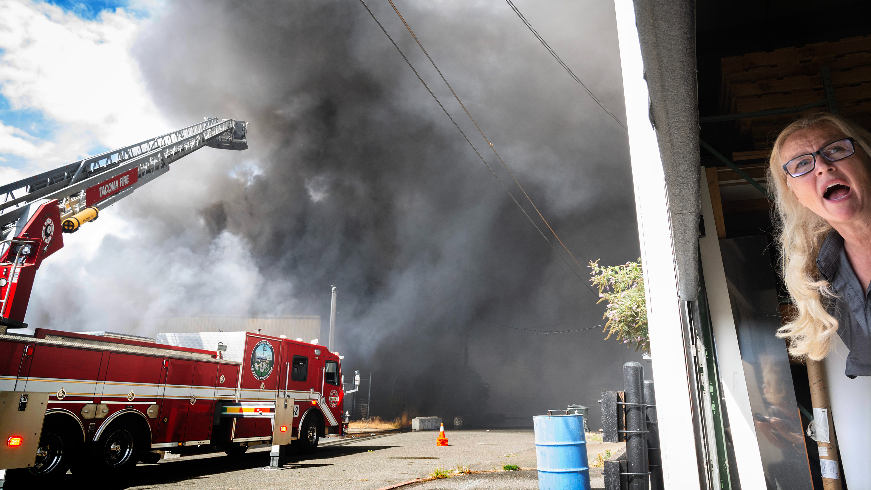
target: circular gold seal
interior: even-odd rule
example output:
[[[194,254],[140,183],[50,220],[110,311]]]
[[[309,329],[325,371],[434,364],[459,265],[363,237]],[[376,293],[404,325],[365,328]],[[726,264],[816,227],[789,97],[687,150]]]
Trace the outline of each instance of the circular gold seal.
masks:
[[[191,395],[190,400],[190,404],[193,405],[196,403],[196,397],[193,395]]]
[[[225,380],[225,376],[223,375],[221,375],[219,379],[219,383],[223,384]]]
[[[133,401],[135,397],[135,393],[132,391],[128,393],[127,398],[128,401]]]
[[[65,398],[66,394],[66,393],[62,386],[61,388],[57,393],[56,395],[58,400],[62,400]]]

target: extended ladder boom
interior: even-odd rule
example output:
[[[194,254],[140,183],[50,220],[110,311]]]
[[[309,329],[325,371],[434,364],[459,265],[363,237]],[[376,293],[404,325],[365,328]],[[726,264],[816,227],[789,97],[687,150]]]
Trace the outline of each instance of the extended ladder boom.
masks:
[[[97,218],[99,211],[128,196],[136,189],[167,172],[171,163],[205,146],[222,149],[241,150],[247,149],[247,122],[230,119],[207,118],[203,122],[129,146],[114,150],[23,179],[0,187],[0,195],[6,199],[0,206],[0,226],[4,239],[0,244],[0,325],[22,326],[35,272],[42,260],[63,247],[61,231],[69,233],[76,231],[82,224]]]

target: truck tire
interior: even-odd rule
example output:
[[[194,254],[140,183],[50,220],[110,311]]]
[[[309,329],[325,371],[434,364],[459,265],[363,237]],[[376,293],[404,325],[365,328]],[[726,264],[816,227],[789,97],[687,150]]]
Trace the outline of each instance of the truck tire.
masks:
[[[134,467],[138,460],[139,447],[142,441],[140,431],[128,423],[117,423],[111,425],[105,433],[94,443],[93,454],[95,464],[103,471],[114,472],[125,470]]]
[[[72,464],[72,460],[77,453],[79,445],[74,434],[63,424],[49,417],[45,422],[40,438],[35,465],[28,469],[31,476],[38,480],[48,480],[57,478],[65,474]]]
[[[315,450],[319,441],[319,432],[318,427],[319,419],[317,415],[313,414],[306,417],[299,432],[299,437],[295,443],[299,454],[312,454]]]

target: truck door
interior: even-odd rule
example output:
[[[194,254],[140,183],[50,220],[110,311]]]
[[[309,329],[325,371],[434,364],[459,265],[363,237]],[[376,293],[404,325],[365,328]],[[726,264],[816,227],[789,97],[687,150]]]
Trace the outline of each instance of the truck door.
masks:
[[[158,434],[160,442],[204,443],[210,440],[213,421],[215,386],[218,375],[217,363],[172,358],[164,359],[165,381],[163,387]]]
[[[335,420],[339,423],[342,419],[344,393],[341,384],[341,377],[339,361],[326,359],[325,363],[324,376],[324,400]]]
[[[345,394],[342,388],[342,373],[340,372],[339,361],[328,359],[324,360],[324,401],[337,424],[330,424],[335,425],[342,422],[342,410]],[[327,416],[328,423],[331,422]]]
[[[190,392],[188,412],[183,439],[187,443],[200,443],[204,444],[210,441],[214,418],[215,396],[215,391],[218,374],[218,368],[219,364],[210,362],[199,361],[201,362],[193,362],[192,376],[190,382]]]
[[[185,425],[189,411],[191,391],[189,383],[193,376],[194,362],[186,360],[170,358],[164,358],[164,372],[163,397],[160,403],[160,410],[158,436],[160,442],[183,442]]]
[[[301,347],[297,344],[285,340],[283,355],[285,373],[290,373],[285,383],[287,387],[287,396],[295,400],[293,427],[299,429],[300,417],[311,405],[310,397],[312,385],[310,361],[313,357],[309,356],[310,351]],[[285,393],[283,385],[281,395]]]

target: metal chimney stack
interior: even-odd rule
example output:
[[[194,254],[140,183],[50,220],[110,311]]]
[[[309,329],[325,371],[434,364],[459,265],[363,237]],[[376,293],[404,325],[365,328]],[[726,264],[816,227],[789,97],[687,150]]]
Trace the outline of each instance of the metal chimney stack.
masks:
[[[337,289],[335,286],[331,286],[332,295],[331,299],[331,303],[330,324],[329,333],[328,350],[333,351],[333,344],[335,324],[336,315],[337,293]]]

